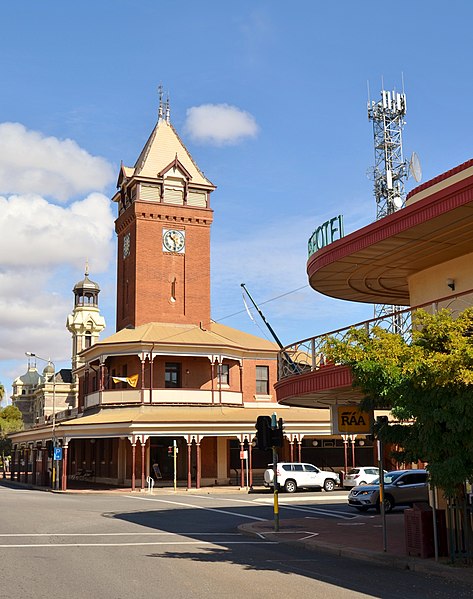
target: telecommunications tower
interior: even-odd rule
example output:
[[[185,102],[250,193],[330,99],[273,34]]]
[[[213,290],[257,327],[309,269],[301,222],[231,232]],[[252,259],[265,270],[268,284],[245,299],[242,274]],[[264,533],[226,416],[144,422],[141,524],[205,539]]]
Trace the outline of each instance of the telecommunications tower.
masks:
[[[373,170],[374,182],[374,192],[377,205],[377,220],[404,207],[405,201],[405,180],[408,175],[408,166],[403,157],[402,138],[402,131],[405,123],[404,118],[406,111],[406,98],[405,93],[381,90],[381,101],[368,101],[368,117],[373,123],[373,128],[375,155],[375,162]]]
[[[413,154],[409,164],[403,159],[402,132],[405,123],[404,119],[406,112],[406,94],[401,92],[381,90],[381,99],[377,102],[368,100],[368,119],[373,122],[373,128],[375,155],[375,163],[373,168],[374,190],[377,208],[376,219],[378,220],[401,209],[405,206],[405,183],[410,171],[417,182],[421,179],[420,166],[416,153]],[[388,331],[405,335],[410,329],[410,317],[408,313],[402,314],[395,314],[400,308],[390,305],[375,305],[375,318],[387,317]]]

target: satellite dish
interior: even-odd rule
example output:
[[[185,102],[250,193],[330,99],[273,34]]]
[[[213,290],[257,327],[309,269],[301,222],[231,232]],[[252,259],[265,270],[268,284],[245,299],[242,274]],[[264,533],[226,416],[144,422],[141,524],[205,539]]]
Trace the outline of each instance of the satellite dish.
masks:
[[[392,201],[393,201],[393,205],[394,205],[396,209],[398,209],[402,208],[403,204],[402,198],[399,196],[395,196]]]
[[[417,154],[413,151],[409,164],[409,169],[410,173],[415,180],[416,182],[420,182],[422,178],[422,171],[420,161]]]

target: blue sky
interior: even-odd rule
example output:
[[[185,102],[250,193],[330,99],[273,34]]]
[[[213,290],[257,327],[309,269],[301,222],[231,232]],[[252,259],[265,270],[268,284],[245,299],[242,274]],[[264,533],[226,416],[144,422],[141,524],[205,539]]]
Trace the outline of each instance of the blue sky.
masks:
[[[416,151],[421,159],[424,181],[472,157],[473,90],[471,28],[473,5],[468,1],[399,1],[395,3],[301,0],[289,4],[280,0],[225,2],[220,1],[84,0],[79,3],[26,0],[2,6],[0,127],[0,380],[9,392],[11,380],[26,370],[25,350],[54,360],[57,366],[69,366],[71,341],[64,322],[72,308],[72,286],[82,278],[85,259],[89,259],[92,278],[101,284],[100,303],[108,326],[102,337],[114,332],[115,272],[114,207],[111,203],[120,161],[132,166],[156,122],[158,86],[161,82],[171,99],[171,120],[198,165],[217,186],[213,196],[214,222],[212,232],[212,318],[257,335],[268,334],[263,324],[250,321],[242,304],[240,283],[244,282],[285,344],[372,317],[372,307],[330,300],[308,288],[268,301],[306,285],[307,241],[313,230],[327,219],[343,213],[346,234],[374,220],[376,211],[371,182],[366,175],[374,160],[372,129],[366,115],[367,81],[376,100],[382,87],[400,90],[403,75],[408,108],[404,133],[404,155]],[[216,125],[203,120],[198,135],[189,122],[189,109],[226,105],[229,122],[206,136],[204,127]]]

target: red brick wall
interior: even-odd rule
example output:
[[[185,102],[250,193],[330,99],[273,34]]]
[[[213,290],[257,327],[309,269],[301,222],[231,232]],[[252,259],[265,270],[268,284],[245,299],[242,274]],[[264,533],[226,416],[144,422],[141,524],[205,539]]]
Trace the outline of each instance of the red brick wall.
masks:
[[[205,324],[210,322],[210,228],[213,212],[209,209],[175,206],[150,202],[135,202],[115,221],[118,238],[117,282],[117,331],[129,325],[136,326],[150,322],[163,322]],[[162,251],[162,230],[173,228],[184,230],[186,237],[186,254],[175,254]],[[124,260],[123,253],[123,236],[130,231],[131,246],[130,255]],[[176,278],[176,302],[171,301],[171,283]]]

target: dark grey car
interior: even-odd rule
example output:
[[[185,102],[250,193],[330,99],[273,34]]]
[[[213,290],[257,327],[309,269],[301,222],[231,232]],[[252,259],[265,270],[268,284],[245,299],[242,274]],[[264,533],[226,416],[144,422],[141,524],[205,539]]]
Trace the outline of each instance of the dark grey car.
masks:
[[[428,474],[426,470],[404,470],[392,471],[385,474],[384,481],[384,501],[385,511],[390,512],[396,505],[406,506],[410,506],[415,503],[422,502],[428,502],[429,498],[428,493]],[[373,484],[353,487],[348,496],[348,504],[360,511],[365,511],[370,508],[374,508],[380,511],[379,492],[379,484],[373,483]]]

